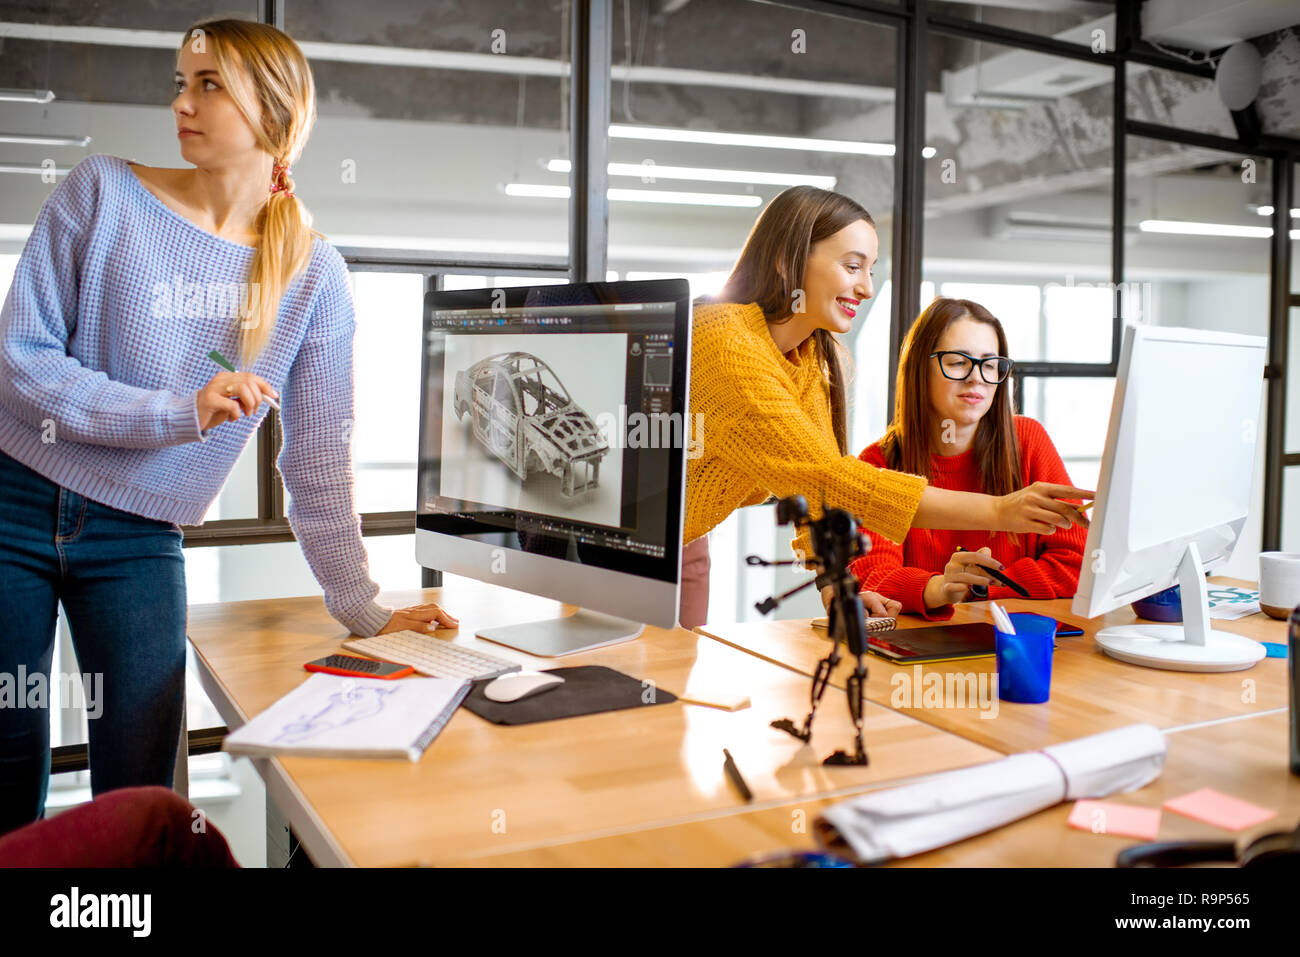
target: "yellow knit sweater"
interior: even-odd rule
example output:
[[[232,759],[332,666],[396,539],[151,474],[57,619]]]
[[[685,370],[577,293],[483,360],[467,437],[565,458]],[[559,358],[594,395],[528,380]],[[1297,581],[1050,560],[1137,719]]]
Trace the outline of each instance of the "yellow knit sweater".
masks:
[[[683,541],[692,542],[723,521],[735,508],[759,504],[769,496],[805,495],[813,517],[820,516],[822,504],[848,510],[868,528],[900,544],[908,532],[926,481],[919,476],[879,469],[838,450],[831,421],[829,380],[819,361],[815,339],[811,336],[800,345],[793,362],[779,351],[758,305],[722,303],[697,306],[694,310],[691,365],[690,408],[695,456],[687,461],[687,505]],[[793,542],[796,552],[807,549],[806,535]]]

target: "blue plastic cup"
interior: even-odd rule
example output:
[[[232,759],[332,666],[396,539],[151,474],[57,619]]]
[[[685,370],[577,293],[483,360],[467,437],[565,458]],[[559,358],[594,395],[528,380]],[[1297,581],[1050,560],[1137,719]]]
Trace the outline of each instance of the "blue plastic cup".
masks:
[[[1011,613],[1009,617],[1017,633],[1012,636],[996,628],[996,652],[999,694],[1000,699],[1020,703],[1041,703],[1049,700],[1052,660],[1057,622],[1052,618],[1030,613]]]

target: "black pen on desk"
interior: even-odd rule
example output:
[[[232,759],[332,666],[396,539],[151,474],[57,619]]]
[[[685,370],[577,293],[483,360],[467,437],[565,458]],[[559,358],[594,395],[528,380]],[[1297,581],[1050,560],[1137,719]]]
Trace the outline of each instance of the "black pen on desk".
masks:
[[[215,349],[208,353],[208,358],[225,370],[233,373],[238,371],[235,366],[218,351]],[[273,408],[280,412],[280,404],[273,398],[263,394],[266,402]]]
[[[1030,594],[1025,588],[997,569],[981,563],[977,563],[987,574],[1017,592],[1021,597],[1029,598]],[[957,549],[958,552],[967,552],[967,550],[958,544]]]
[[[751,802],[753,797],[752,793],[742,776],[728,749],[724,748],[724,771],[742,797],[747,802]]]

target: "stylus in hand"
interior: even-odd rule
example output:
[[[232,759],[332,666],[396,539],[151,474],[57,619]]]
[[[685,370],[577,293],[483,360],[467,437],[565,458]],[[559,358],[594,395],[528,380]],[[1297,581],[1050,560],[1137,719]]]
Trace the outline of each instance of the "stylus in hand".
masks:
[[[997,569],[991,567],[980,563],[975,563],[986,573],[991,577],[999,581],[1008,587],[1012,588],[1016,593],[1022,597],[1027,598],[1031,597],[1029,592],[1025,588]],[[957,551],[962,552],[969,551],[958,545]]]

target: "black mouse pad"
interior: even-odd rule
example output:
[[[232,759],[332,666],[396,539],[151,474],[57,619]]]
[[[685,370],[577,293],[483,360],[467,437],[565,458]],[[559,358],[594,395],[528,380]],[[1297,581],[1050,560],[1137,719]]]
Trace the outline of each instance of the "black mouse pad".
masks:
[[[578,666],[565,668],[548,669],[547,672],[566,679],[562,685],[515,702],[495,702],[485,697],[484,688],[492,679],[484,679],[474,683],[463,704],[465,708],[491,722],[504,725],[518,725],[583,715],[670,703],[677,700],[675,695],[651,684],[603,666]]]

